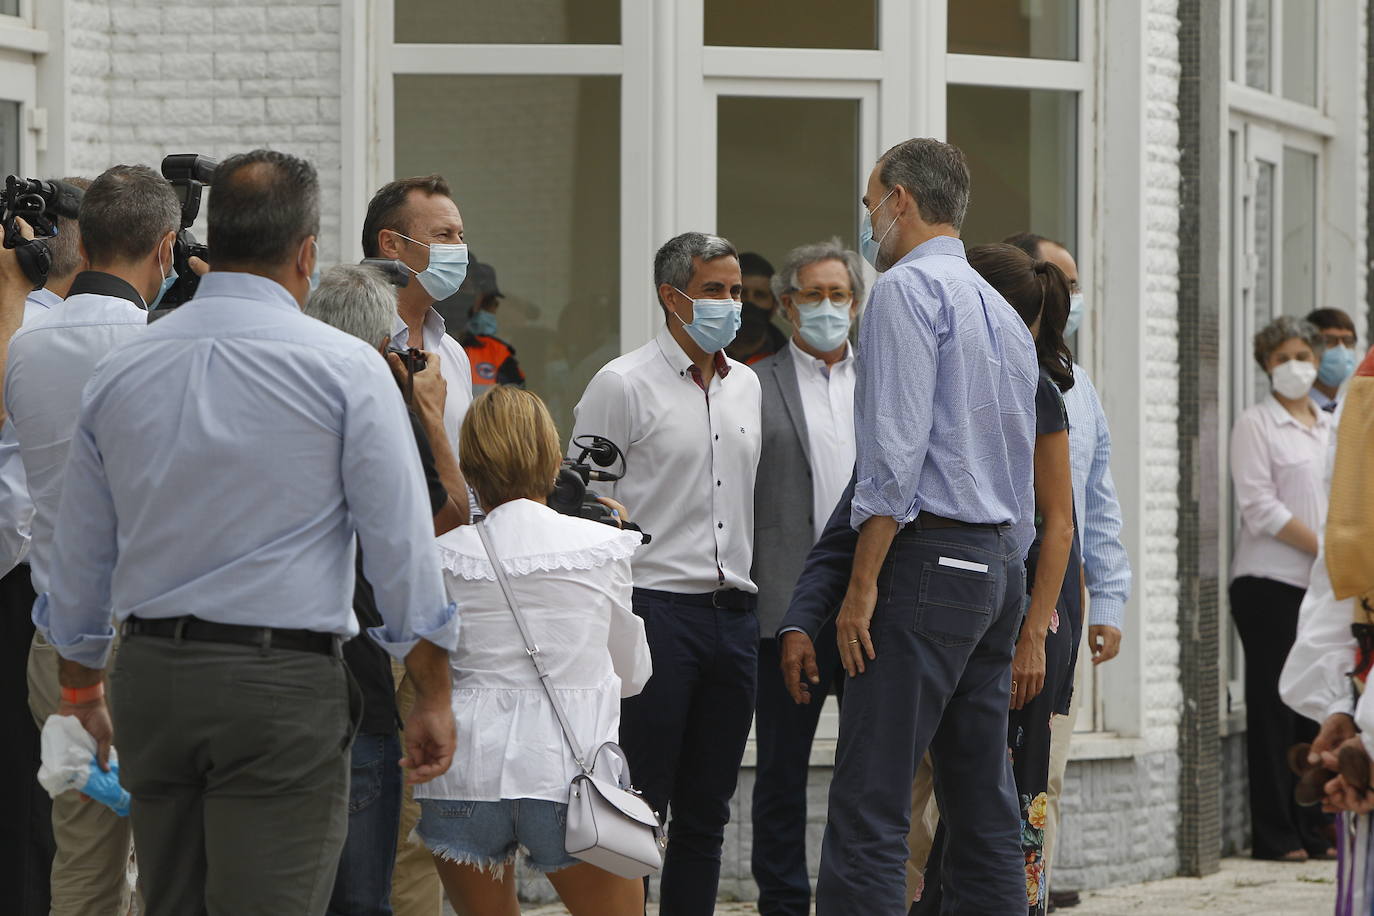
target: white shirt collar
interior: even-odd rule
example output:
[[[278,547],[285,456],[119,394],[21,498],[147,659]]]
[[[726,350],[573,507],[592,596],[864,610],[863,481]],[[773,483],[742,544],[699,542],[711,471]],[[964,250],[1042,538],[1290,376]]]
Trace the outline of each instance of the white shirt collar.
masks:
[[[1271,391],[1268,396],[1262,403],[1269,411],[1275,422],[1280,425],[1288,423],[1298,427],[1303,430],[1314,429],[1327,425],[1331,422],[1331,414],[1323,410],[1313,401],[1314,411],[1316,415],[1316,422],[1313,427],[1308,427],[1290,413]]]
[[[446,322],[433,306],[429,306],[422,324],[422,340],[418,349],[433,350],[433,343],[441,340],[446,332]],[[392,338],[396,346],[410,347],[414,345],[409,342],[409,328],[404,318],[398,312],[394,326]]]
[[[819,373],[824,374],[828,371],[834,371],[852,366],[854,353],[852,345],[847,342],[845,355],[833,365],[828,366],[824,360],[813,356],[802,349],[796,342],[795,338],[790,338],[788,343],[793,359],[797,361],[798,365],[810,367]]]
[[[41,288],[27,293],[26,301],[40,307],[49,309],[62,302],[62,298],[45,288]]]
[[[640,534],[589,520],[563,515],[546,506],[527,499],[516,499],[496,507],[483,520],[492,539],[498,556],[510,574],[520,576],[537,570],[597,568],[612,560],[631,557],[640,544]],[[494,579],[484,546],[474,526],[461,526],[436,539],[444,567],[462,579]]]
[[[300,312],[300,305],[289,291],[274,280],[260,275],[243,272],[213,271],[202,277],[193,300],[220,297],[248,299]]]

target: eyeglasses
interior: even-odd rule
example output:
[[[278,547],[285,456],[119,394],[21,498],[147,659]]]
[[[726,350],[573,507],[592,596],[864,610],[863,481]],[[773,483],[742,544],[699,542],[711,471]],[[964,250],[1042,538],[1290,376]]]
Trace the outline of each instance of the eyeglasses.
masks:
[[[853,291],[847,288],[833,288],[826,290],[815,288],[796,290],[791,293],[794,302],[800,306],[814,306],[825,300],[836,306],[848,305],[853,299]]]
[[[1322,337],[1327,348],[1342,347],[1354,348],[1356,341],[1356,336],[1351,332],[1345,331],[1343,332],[1323,332]]]

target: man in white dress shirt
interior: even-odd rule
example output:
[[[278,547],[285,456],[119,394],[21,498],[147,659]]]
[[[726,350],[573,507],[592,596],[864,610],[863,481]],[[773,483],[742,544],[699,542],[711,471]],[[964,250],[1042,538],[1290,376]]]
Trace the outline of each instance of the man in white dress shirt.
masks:
[[[112,349],[147,331],[146,304],[155,299],[172,269],[173,245],[181,214],[176,192],[164,178],[148,167],[119,165],[100,175],[86,192],[79,217],[81,248],[91,268],[74,277],[65,299],[24,325],[11,341],[4,390],[5,410],[18,442],[33,508],[30,560],[33,588],[40,595],[50,588],[54,576],[52,550],[69,446],[81,407],[83,388],[97,365]],[[72,792],[53,799],[55,851],[52,913],[112,912],[128,906],[127,864],[131,839],[130,822],[102,806],[86,804]],[[30,662],[31,708],[38,721],[63,710],[58,679],[58,654],[39,633],[34,639]]]
[[[752,805],[753,831],[752,872],[759,889],[759,912],[784,916],[807,916],[810,912],[810,888],[805,845],[809,756],[822,706],[829,691],[842,688],[843,678],[832,618],[824,624],[816,640],[817,681],[806,680],[805,704],[794,703],[781,678],[777,633],[810,549],[830,517],[851,476],[856,453],[853,414],[856,360],[848,336],[864,293],[860,256],[833,239],[792,250],[773,279],[773,289],[795,333],[777,353],[752,365],[762,390],[762,473],[756,486],[753,578],[758,587],[760,631],[756,734],[757,760]]]
[[[410,282],[398,291],[397,315],[390,343],[391,348],[418,348],[430,354],[445,382],[444,427],[453,454],[458,456],[460,427],[472,400],[471,368],[467,353],[455,337],[446,333],[446,323],[433,304],[456,293],[466,276],[468,259],[464,222],[446,181],[439,174],[394,180],[380,188],[370,201],[362,230],[362,245],[365,257],[400,260],[412,274]],[[404,789],[391,903],[396,916],[438,916],[442,907],[441,886],[427,849],[409,839],[420,813],[409,786]],[[403,717],[413,699],[413,690],[396,666],[398,706]],[[462,491],[455,491],[455,498],[467,498],[472,516],[480,514],[475,501]]]
[[[61,655],[62,712],[74,715],[97,741],[102,764],[113,739],[120,747],[121,780],[133,797],[132,819],[148,916],[202,912],[323,914],[346,830],[350,749],[361,699],[341,659],[341,642],[359,630],[350,606],[356,540],[385,625],[369,632],[416,680],[420,695],[406,723],[406,762],[413,783],[446,771],[455,747],[446,652],[457,644],[458,613],[444,597],[425,489],[403,401],[386,363],[373,346],[300,314],[316,269],[319,184],[311,164],[279,152],[260,150],[227,158],[217,168],[207,219],[214,269],[203,278],[195,298],[109,354],[87,382],[67,461],[49,577],[34,609],[34,623]],[[111,616],[123,635],[114,682],[113,727],[102,689],[113,631]],[[156,271],[140,283],[144,299],[154,296]]]
[[[41,721],[51,710],[40,686],[27,682],[34,630],[30,615],[35,598],[27,560],[33,509],[12,424],[6,422],[0,435],[0,580],[0,646],[8,653],[0,663],[0,674],[3,678],[3,720],[0,729],[13,743],[0,774],[0,782],[6,786],[0,808],[13,813],[0,826],[0,848],[15,850],[0,870],[0,885],[16,889],[16,912],[50,911],[50,875],[54,849],[51,801],[36,779]],[[52,259],[44,287],[27,293],[23,307],[23,323],[30,323],[63,299],[83,264],[76,218],[57,217],[57,235],[45,241]],[[49,696],[55,709],[57,685],[55,656],[49,654],[39,671],[51,673]],[[83,191],[92,183],[86,178],[66,178],[62,181]],[[38,718],[30,711],[33,700],[42,711]]]
[[[760,386],[752,371],[723,353],[740,325],[742,279],[735,247],[719,236],[688,232],[666,242],[657,253],[654,268],[656,291],[666,322],[651,342],[607,364],[590,382],[575,411],[574,439],[587,433],[608,437],[625,451],[626,473],[607,493],[625,505],[652,540],[634,556],[634,611],[644,620],[655,673],[642,694],[623,703],[621,737],[635,783],[659,812],[669,816],[669,839],[661,883],[662,912],[683,916],[708,916],[714,911],[724,831],[753,712],[758,640],[755,586],[751,577],[755,477],[760,453]]]

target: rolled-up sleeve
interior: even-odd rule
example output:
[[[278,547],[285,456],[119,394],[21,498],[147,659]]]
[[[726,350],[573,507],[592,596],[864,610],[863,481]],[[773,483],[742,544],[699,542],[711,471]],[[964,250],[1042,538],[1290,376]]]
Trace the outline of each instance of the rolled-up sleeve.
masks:
[[[1257,534],[1272,536],[1284,527],[1293,516],[1293,512],[1280,500],[1271,469],[1272,459],[1270,445],[1258,417],[1252,413],[1242,416],[1233,429],[1230,459],[1235,494],[1244,523]]]
[[[1351,631],[1355,599],[1337,600],[1332,592],[1324,551],[1319,550],[1300,609],[1296,637],[1280,674],[1279,691],[1284,703],[1300,714],[1319,723],[1334,713],[1354,714],[1354,694],[1348,673],[1354,667],[1357,645]]]
[[[1098,435],[1085,489],[1085,505],[1082,510],[1083,524],[1082,547],[1090,605],[1089,625],[1123,629],[1125,604],[1129,599],[1132,583],[1132,573],[1128,554],[1121,541],[1122,515],[1110,467],[1111,441],[1108,425],[1095,391],[1090,390],[1092,407],[1095,412]]]
[[[383,361],[369,352],[350,361],[348,376],[340,382],[345,398],[341,470],[345,498],[360,540],[364,571],[373,588],[384,626],[369,628],[369,634],[389,655],[402,660],[422,638],[452,652],[458,644],[459,618],[455,604],[446,600],[426,487],[415,442],[401,397]]]
[[[33,623],[62,657],[93,669],[104,669],[115,632],[112,625],[111,582],[118,553],[116,512],[97,443],[91,428],[92,410],[88,399],[72,436],[55,530],[49,591],[39,596],[33,608]]]
[[[926,457],[933,420],[935,379],[938,369],[938,342],[935,324],[919,300],[922,289],[905,284],[879,282],[874,288],[861,328],[855,399],[856,455],[856,480],[850,523],[856,531],[872,516],[892,517],[902,526],[914,519],[921,511],[916,491]]]

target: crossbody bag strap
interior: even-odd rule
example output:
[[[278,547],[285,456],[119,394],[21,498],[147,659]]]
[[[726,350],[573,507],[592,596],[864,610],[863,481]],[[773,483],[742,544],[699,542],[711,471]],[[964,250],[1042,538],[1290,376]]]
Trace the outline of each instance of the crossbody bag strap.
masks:
[[[516,601],[508,578],[502,565],[497,556],[484,522],[477,522],[475,526],[499,585],[525,644],[527,653],[533,663],[545,692],[553,707],[567,742],[582,773],[589,773],[584,751],[578,742],[569,723],[563,707],[550,682],[550,676],[543,661],[541,651],[534,641]]]

